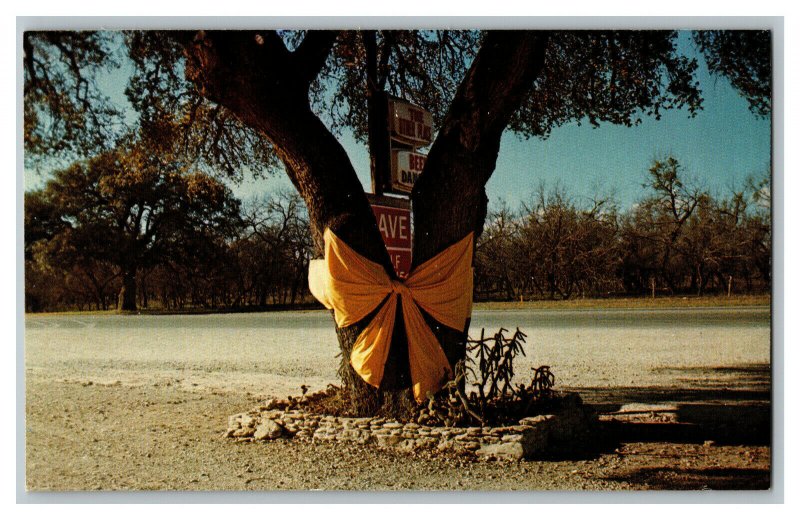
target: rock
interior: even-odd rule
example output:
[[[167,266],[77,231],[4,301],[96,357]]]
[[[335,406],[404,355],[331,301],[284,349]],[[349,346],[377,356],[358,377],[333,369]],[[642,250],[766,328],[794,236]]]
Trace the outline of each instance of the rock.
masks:
[[[398,445],[403,440],[401,436],[383,435],[377,435],[376,440],[378,446],[389,447],[393,447]]]
[[[437,446],[438,451],[443,451],[452,450],[454,446],[454,441],[450,440],[442,440]]]
[[[546,422],[550,420],[555,416],[551,415],[539,415],[532,417],[527,417],[519,420],[519,425],[526,425],[535,426],[543,422]]]
[[[502,434],[500,435],[509,434],[514,434],[523,433],[532,429],[531,425],[524,425],[520,424],[520,425],[505,426],[501,427],[497,427],[493,429],[493,433]]]
[[[254,428],[245,427],[234,431],[231,435],[233,438],[240,439],[247,437],[251,437],[255,432]]]
[[[526,457],[546,451],[550,445],[550,436],[547,428],[531,428],[522,435],[521,444]]]
[[[469,442],[462,442],[458,443],[459,447],[466,450],[470,451],[474,451],[479,449],[481,445],[477,442],[473,441]]]
[[[398,422],[390,422],[383,424],[383,427],[387,429],[398,429],[403,428],[403,424]]]
[[[476,452],[477,455],[487,457],[494,457],[509,460],[519,460],[524,457],[525,453],[521,442],[503,442],[489,445],[483,444]]]
[[[433,438],[427,437],[425,438],[419,438],[415,440],[416,447],[421,448],[431,448],[435,446],[437,441]]]
[[[255,440],[271,440],[276,439],[284,435],[284,428],[274,421],[266,418],[258,427],[254,432],[253,436]]]
[[[393,446],[394,449],[399,451],[406,452],[412,452],[416,450],[416,442],[412,439],[406,439],[399,442]]]
[[[562,398],[561,404],[563,408],[576,408],[580,407],[583,403],[581,398],[579,394],[575,393],[565,393]]]

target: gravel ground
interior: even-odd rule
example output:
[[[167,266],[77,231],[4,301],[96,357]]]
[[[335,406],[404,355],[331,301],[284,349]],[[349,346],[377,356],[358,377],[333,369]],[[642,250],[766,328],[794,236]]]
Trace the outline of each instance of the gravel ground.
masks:
[[[31,491],[58,490],[389,490],[606,490],[654,489],[766,489],[769,485],[769,448],[765,446],[734,446],[668,442],[626,443],[586,460],[498,462],[453,457],[403,454],[376,448],[281,441],[269,443],[239,443],[221,438],[228,416],[251,408],[259,399],[234,393],[201,394],[166,385],[133,387],[33,380],[27,382],[27,488]]]
[[[261,324],[266,317],[231,316],[186,319],[207,328],[177,326],[145,316],[147,327],[124,317],[92,318],[36,317],[26,330],[26,483],[28,491],[65,490],[506,490],[757,489],[769,488],[770,450],[764,439],[732,436],[721,442],[704,442],[703,434],[654,436],[648,429],[624,436],[598,454],[577,460],[529,461],[506,463],[424,453],[411,455],[376,448],[299,442],[241,443],[222,438],[230,415],[249,410],[267,397],[296,393],[301,382],[318,388],[333,380],[335,347],[319,341],[314,323],[297,322],[307,315],[298,313],[275,317],[286,321],[285,329],[317,349],[288,349],[262,330],[244,327],[240,320]],[[581,395],[604,411],[617,410],[625,403],[679,402],[681,413],[693,412],[692,420],[717,423],[723,411],[734,434],[740,418],[769,410],[769,322],[724,329],[725,323],[689,329],[664,325],[645,329],[606,321],[593,328],[564,328],[558,323],[535,332],[537,351],[557,361],[563,386],[582,382]],[[329,333],[330,325],[324,321],[319,330]],[[567,352],[559,352],[557,345],[571,345]],[[705,349],[691,348],[696,339]]]

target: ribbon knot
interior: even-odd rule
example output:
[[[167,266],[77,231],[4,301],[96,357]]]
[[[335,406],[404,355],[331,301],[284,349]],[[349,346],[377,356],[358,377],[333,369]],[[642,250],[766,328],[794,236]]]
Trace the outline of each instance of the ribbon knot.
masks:
[[[309,272],[309,286],[312,293],[326,308],[334,310],[334,318],[339,327],[349,326],[359,321],[380,306],[379,310],[355,341],[349,361],[356,372],[370,385],[379,387],[388,355],[394,326],[398,296],[401,302],[408,345],[409,363],[414,396],[419,401],[424,400],[428,392],[438,391],[447,378],[452,376],[452,369],[443,350],[425,321],[420,309],[424,310],[437,321],[450,328],[463,330],[471,313],[473,280],[472,259],[473,237],[471,233],[413,270],[405,281],[391,279],[382,266],[363,257],[338,238],[329,228],[324,233],[325,254],[323,259],[311,261]]]
[[[392,293],[396,293],[400,296],[411,297],[411,293],[407,286],[400,280],[392,279],[391,281],[392,289]]]

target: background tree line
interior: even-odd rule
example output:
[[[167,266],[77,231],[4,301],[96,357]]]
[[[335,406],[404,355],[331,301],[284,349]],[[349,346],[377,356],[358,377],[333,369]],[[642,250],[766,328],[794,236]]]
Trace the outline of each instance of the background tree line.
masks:
[[[315,251],[305,206],[297,193],[285,191],[240,203],[225,185],[161,153],[158,159],[138,142],[60,170],[44,188],[25,194],[26,309],[31,312],[53,310],[264,308],[312,303],[306,280],[308,264]],[[646,175],[642,199],[624,212],[611,197],[598,197],[581,205],[561,188],[540,186],[528,202],[513,210],[504,203],[490,213],[476,250],[476,300],[562,299],[616,295],[715,294],[769,292],[771,243],[769,175],[748,179],[745,185],[720,198],[692,185],[675,157],[654,161]]]
[[[588,204],[578,204],[559,188],[537,190],[531,202],[514,211],[503,205],[488,216],[486,229],[476,249],[476,300],[562,299],[616,295],[737,294],[770,291],[771,241],[769,176],[748,179],[746,185],[724,197],[715,197],[686,181],[684,172],[675,157],[653,161],[647,173],[644,196],[629,210],[621,212],[612,198],[596,198]]]
[[[44,188],[25,193],[25,286],[27,311],[86,309],[106,310],[112,308],[129,311],[145,308],[166,309],[263,307],[269,305],[293,305],[307,299],[306,277],[313,246],[304,205],[296,193],[282,192],[242,204],[224,183],[181,162],[165,145],[139,138],[86,161],[79,161],[56,173]]]

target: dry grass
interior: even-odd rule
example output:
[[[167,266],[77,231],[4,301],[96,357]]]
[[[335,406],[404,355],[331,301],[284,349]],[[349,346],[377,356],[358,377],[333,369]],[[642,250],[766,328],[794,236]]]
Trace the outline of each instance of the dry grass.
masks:
[[[588,299],[517,301],[511,302],[479,302],[474,305],[475,310],[514,310],[561,309],[565,310],[576,309],[620,308],[643,309],[714,307],[769,306],[771,302],[771,294],[763,295],[747,295],[727,297],[723,296],[660,296],[655,298],[645,297]]]

